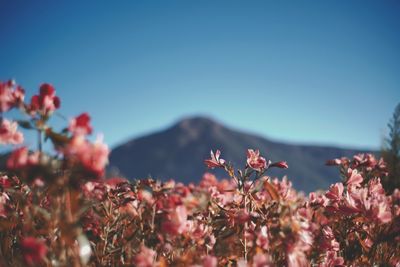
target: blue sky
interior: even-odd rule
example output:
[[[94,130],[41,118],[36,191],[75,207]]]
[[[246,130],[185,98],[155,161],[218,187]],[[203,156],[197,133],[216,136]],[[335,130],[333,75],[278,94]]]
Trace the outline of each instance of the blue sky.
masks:
[[[167,127],[181,118],[200,114],[212,117],[234,128],[248,131],[278,140],[300,143],[327,144],[365,148],[379,148],[389,119],[400,98],[400,1],[78,1],[12,1],[0,0],[0,80],[13,78],[25,87],[29,96],[36,92],[39,84],[45,81],[54,84],[62,100],[61,113],[69,118],[87,110],[92,116],[95,129],[105,135],[106,142],[113,146],[125,140]],[[60,125],[65,122],[55,118],[55,122]]]

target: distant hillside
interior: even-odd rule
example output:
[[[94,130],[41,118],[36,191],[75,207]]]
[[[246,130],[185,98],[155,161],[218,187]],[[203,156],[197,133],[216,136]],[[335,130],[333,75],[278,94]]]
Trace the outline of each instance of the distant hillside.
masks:
[[[245,153],[248,148],[260,149],[263,156],[273,161],[284,160],[288,162],[290,169],[280,170],[274,170],[268,174],[280,177],[287,175],[294,185],[296,189],[303,190],[307,192],[322,188],[326,188],[332,183],[339,180],[338,169],[325,166],[325,160],[343,156],[349,156],[366,151],[330,147],[286,144],[278,142],[274,142],[262,137],[232,130],[208,118],[196,117],[183,120],[165,130],[126,142],[112,150],[109,169],[116,169],[122,174],[131,179],[151,177],[162,179],[172,178],[186,183],[198,181],[206,170],[203,160],[209,157],[210,150],[218,149],[222,150],[222,158],[231,161],[238,167],[243,167],[246,157]],[[222,173],[217,173],[220,178]]]

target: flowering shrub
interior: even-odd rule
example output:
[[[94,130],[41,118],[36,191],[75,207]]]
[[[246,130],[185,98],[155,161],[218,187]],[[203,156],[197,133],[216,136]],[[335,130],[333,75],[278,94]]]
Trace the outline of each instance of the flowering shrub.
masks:
[[[24,90],[13,82],[0,83],[0,111],[3,113],[16,107],[27,116],[27,120],[14,122],[1,117],[0,144],[22,144],[23,137],[17,126],[34,131],[38,136],[38,147],[35,151],[23,146],[16,147],[8,158],[6,171],[0,173],[0,266],[169,266],[400,266],[400,190],[396,189],[391,195],[386,195],[379,179],[387,175],[384,162],[369,154],[331,160],[327,164],[339,166],[342,181],[333,185],[326,191],[313,192],[307,197],[293,189],[286,177],[281,180],[267,176],[269,168],[289,168],[286,162],[270,162],[256,150],[248,149],[244,168],[238,170],[221,158],[221,152],[217,150],[205,163],[209,168],[220,168],[226,171],[228,179],[219,180],[212,174],[206,173],[198,184],[186,185],[172,181],[164,182],[148,179],[130,182],[120,177],[103,179],[109,151],[100,139],[92,143],[87,137],[93,132],[88,113],[84,113],[72,119],[64,130],[56,132],[48,124],[48,120],[61,104],[52,85],[43,84],[38,95],[33,96],[30,103],[24,103]],[[52,142],[55,152],[52,156],[42,151],[42,142],[46,140]]]

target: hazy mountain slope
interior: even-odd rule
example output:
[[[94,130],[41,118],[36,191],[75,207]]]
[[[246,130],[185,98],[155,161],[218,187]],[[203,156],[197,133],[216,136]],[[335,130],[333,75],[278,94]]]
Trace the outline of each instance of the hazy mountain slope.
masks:
[[[116,168],[124,175],[130,178],[144,178],[150,175],[155,178],[164,179],[173,178],[179,181],[187,182],[198,181],[206,170],[203,160],[209,157],[210,149],[222,149],[222,157],[242,167],[245,162],[246,157],[245,153],[248,148],[260,149],[261,153],[267,158],[273,160],[284,160],[288,162],[290,168],[286,170],[275,170],[269,174],[280,176],[287,175],[297,189],[309,191],[321,188],[326,188],[333,182],[339,180],[337,168],[325,166],[325,160],[343,156],[350,156],[363,151],[330,147],[285,144],[271,141],[261,137],[232,130],[207,118],[197,117],[183,120],[168,129],[146,136],[132,140],[113,149],[110,159],[110,168]],[[223,173],[218,173],[220,177]]]

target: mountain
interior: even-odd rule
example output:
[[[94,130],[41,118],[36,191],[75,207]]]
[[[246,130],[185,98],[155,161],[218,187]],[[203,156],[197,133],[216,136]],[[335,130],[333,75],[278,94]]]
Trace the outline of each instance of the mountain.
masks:
[[[181,121],[165,130],[131,140],[114,148],[111,153],[109,170],[114,170],[130,178],[142,178],[151,177],[164,180],[171,178],[186,183],[199,181],[203,173],[207,170],[202,160],[209,158],[210,150],[220,149],[222,153],[221,157],[235,164],[236,168],[243,168],[246,160],[246,152],[248,148],[259,149],[263,156],[273,161],[286,160],[290,169],[275,169],[268,173],[272,176],[280,177],[287,175],[296,189],[308,192],[318,189],[328,188],[330,184],[339,180],[338,168],[325,166],[326,160],[344,156],[350,157],[358,153],[368,152],[366,151],[323,146],[286,144],[269,140],[259,136],[233,130],[208,118],[200,117],[193,117]],[[212,171],[222,178],[227,176],[220,172]]]

